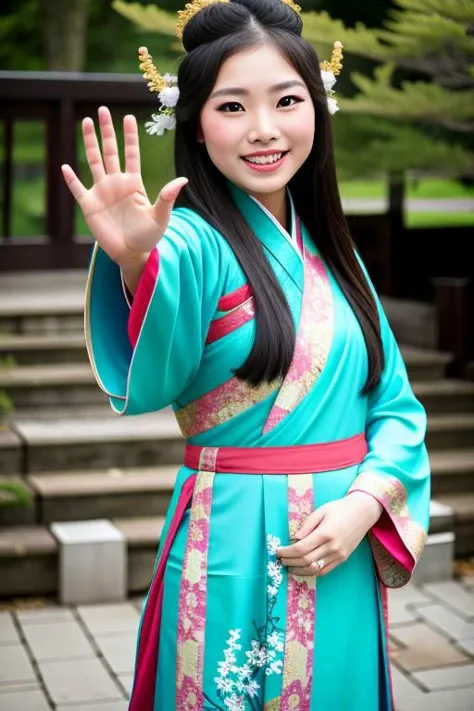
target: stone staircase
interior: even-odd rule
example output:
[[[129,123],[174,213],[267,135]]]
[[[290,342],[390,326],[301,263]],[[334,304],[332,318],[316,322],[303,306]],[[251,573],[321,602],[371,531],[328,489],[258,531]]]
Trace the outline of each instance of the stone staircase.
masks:
[[[0,390],[8,393],[16,406],[7,428],[0,429],[0,474],[24,483],[32,493],[33,505],[26,508],[0,507],[0,597],[58,594],[58,544],[49,529],[51,522],[107,518],[122,531],[127,541],[129,593],[143,592],[148,586],[165,513],[185,444],[170,411],[135,417],[118,418],[111,410],[105,397],[95,384],[86,354],[82,332],[82,315],[85,274],[81,272],[5,276],[0,279],[0,358],[12,356],[16,365],[0,369]],[[474,384],[447,379],[444,374],[451,357],[431,350],[405,346],[403,353],[415,391],[429,413],[428,442],[432,467],[433,510],[430,533],[434,536],[455,529],[457,555],[474,555]]]

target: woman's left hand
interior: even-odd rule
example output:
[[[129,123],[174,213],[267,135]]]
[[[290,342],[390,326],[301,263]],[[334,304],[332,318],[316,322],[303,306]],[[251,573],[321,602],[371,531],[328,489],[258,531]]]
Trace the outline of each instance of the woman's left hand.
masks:
[[[355,491],[340,499],[328,503],[320,507],[310,515],[295,536],[296,542],[289,546],[279,548],[276,552],[283,565],[287,566],[293,574],[301,576],[323,576],[330,572],[349,557],[379,518],[383,510],[381,504],[369,494]],[[321,560],[324,565],[318,564]]]

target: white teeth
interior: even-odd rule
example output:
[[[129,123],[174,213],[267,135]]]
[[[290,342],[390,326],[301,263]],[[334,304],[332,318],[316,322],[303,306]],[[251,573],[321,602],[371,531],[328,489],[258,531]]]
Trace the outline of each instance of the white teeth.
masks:
[[[281,159],[283,154],[281,153],[276,153],[276,154],[264,156],[247,157],[245,160],[251,163],[260,164],[270,164],[275,162]]]

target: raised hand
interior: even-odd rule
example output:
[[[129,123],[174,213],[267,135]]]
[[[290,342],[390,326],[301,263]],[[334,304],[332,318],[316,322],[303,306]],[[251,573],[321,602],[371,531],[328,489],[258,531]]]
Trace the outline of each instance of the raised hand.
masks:
[[[122,267],[126,267],[143,259],[143,255],[149,253],[165,233],[174,204],[180,191],[187,182],[187,178],[177,178],[163,187],[155,203],[151,204],[146,193],[141,174],[140,155],[137,124],[134,115],[124,116],[125,171],[121,170],[116,136],[110,112],[106,107],[100,107],[98,112],[102,144],[102,154],[97,139],[94,123],[91,118],[85,118],[82,123],[84,146],[93,181],[92,187],[87,190],[69,165],[62,165],[63,175],[67,185],[82,210],[86,222],[94,238],[109,256]]]

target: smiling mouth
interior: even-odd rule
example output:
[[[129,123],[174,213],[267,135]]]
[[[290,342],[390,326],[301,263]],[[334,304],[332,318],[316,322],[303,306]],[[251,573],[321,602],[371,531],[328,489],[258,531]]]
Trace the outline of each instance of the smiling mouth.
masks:
[[[287,155],[289,151],[285,151],[281,152],[275,152],[274,154],[255,156],[242,157],[243,160],[249,163],[257,165],[270,165],[277,162]]]

